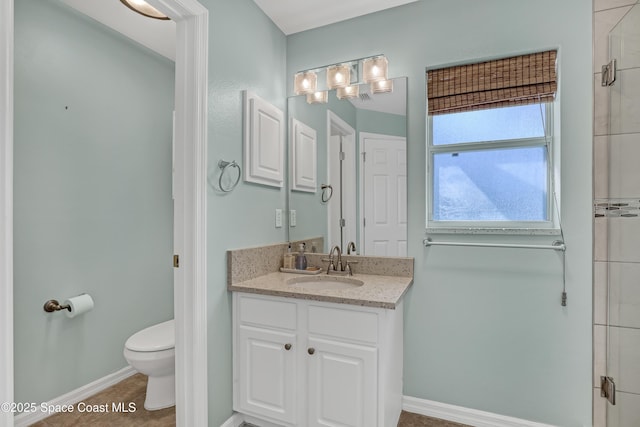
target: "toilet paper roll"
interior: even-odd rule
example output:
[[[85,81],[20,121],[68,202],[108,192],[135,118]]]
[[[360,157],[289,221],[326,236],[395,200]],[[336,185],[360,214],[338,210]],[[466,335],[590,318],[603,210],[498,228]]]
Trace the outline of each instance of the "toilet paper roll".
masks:
[[[94,302],[92,298],[89,294],[82,294],[77,296],[70,298],[64,301],[63,305],[69,305],[69,308],[66,313],[67,317],[72,318],[83,313],[90,311],[94,306]]]

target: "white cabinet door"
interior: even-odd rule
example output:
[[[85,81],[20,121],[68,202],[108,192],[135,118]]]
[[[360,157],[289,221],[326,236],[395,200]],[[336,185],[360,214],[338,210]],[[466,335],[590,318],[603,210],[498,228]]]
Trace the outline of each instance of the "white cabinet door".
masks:
[[[249,91],[245,91],[244,96],[244,171],[244,180],[250,182],[282,188],[284,179],[284,143],[286,136],[284,114],[281,110]]]
[[[308,379],[308,427],[324,426],[329,427],[371,427],[377,425],[377,350],[373,347],[368,347],[309,337],[307,353]]]
[[[238,380],[240,383],[239,410],[256,415],[261,415],[285,422],[295,423],[296,397],[296,365],[295,354],[296,334],[281,332],[241,325],[238,330],[239,360]]]
[[[317,188],[317,133],[314,129],[294,118],[291,118],[291,133],[292,139],[290,145],[290,160],[291,182],[291,189],[298,191],[311,192],[315,193]]]

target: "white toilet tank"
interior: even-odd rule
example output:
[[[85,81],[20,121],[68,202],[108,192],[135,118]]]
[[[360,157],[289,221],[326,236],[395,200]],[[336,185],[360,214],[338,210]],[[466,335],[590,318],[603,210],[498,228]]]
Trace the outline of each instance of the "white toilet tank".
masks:
[[[140,331],[131,336],[125,343],[125,348],[132,351],[143,352],[149,352],[160,351],[170,349],[175,347],[175,323],[173,319],[151,326]]]

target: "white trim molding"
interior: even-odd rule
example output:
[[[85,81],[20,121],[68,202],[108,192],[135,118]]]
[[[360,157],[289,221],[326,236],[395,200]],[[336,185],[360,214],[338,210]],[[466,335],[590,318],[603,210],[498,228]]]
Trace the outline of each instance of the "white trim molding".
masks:
[[[540,423],[496,414],[437,402],[407,396],[403,396],[402,410],[409,412],[440,419],[464,424],[476,427],[557,427],[552,425]],[[219,427],[239,427],[246,423],[263,427],[280,427],[280,426],[239,413],[233,413],[235,414]]]
[[[551,425],[516,418],[448,404],[411,397],[407,396],[403,396],[403,410],[414,413],[431,417],[464,424],[476,427],[556,427]]]
[[[0,402],[14,402],[13,361],[13,207],[13,66],[14,17],[13,0],[2,0],[0,4],[0,350]],[[13,426],[13,413],[0,411],[0,425],[8,427]]]
[[[137,373],[132,367],[128,366],[116,372],[99,379],[63,395],[49,401],[45,404],[59,407],[62,406],[73,405],[110,387]],[[14,427],[25,427],[42,420],[54,414],[42,411],[39,405],[34,412],[20,414],[14,417]]]
[[[238,427],[242,426],[244,422],[244,418],[241,414],[235,413],[226,421],[219,427]]]
[[[206,427],[208,423],[207,327],[207,284],[206,257],[207,135],[208,59],[208,10],[195,0],[148,0],[151,4],[176,22],[175,148],[174,249],[180,260],[179,267],[174,269],[174,306],[176,333],[176,426],[181,427]]]
[[[249,423],[247,424],[263,427],[282,427],[279,425],[273,424],[244,414],[238,413],[234,413],[227,421],[223,423],[220,427],[240,427],[244,425],[244,423]]]

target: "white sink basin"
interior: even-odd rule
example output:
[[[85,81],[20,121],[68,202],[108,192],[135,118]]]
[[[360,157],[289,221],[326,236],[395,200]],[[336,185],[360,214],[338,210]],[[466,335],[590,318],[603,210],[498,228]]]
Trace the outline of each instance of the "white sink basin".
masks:
[[[318,276],[308,277],[295,277],[287,280],[288,285],[311,290],[333,290],[352,289],[361,286],[365,283],[360,280],[348,277],[321,275]]]

